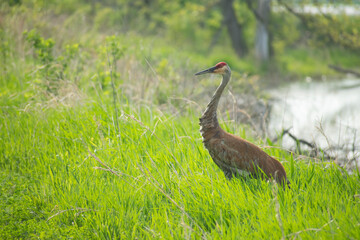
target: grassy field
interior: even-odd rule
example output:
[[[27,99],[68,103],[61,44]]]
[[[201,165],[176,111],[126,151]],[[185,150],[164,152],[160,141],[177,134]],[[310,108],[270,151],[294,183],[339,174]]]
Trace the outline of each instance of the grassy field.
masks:
[[[273,239],[360,239],[359,175],[349,175],[333,163],[316,163],[291,154],[274,146],[266,149],[268,153],[282,161],[288,173],[292,189],[284,191],[271,183],[252,179],[227,181],[222,173],[215,165],[202,145],[199,133],[198,118],[200,112],[188,110],[174,114],[164,114],[157,108],[144,105],[118,104],[118,117],[117,121],[112,102],[95,97],[71,106],[25,105],[23,91],[5,94],[2,87],[1,108],[1,149],[0,239],[23,238],[58,239],[64,238],[87,239],[91,238],[112,239]],[[231,123],[222,122],[223,127],[231,132]],[[247,137],[241,127],[235,134]]]
[[[1,7],[0,31],[1,64],[0,92],[0,239],[307,239],[360,239],[360,173],[349,174],[334,163],[297,155],[284,150],[269,141],[264,142],[251,134],[246,125],[235,124],[227,113],[222,114],[221,125],[225,130],[248,139],[282,162],[291,182],[291,189],[284,191],[272,183],[253,179],[227,181],[204,148],[200,138],[198,120],[211,93],[218,83],[218,79],[195,79],[192,74],[224,59],[234,70],[230,89],[237,93],[258,94],[258,66],[254,66],[252,58],[238,59],[231,50],[215,47],[210,55],[204,54],[205,45],[199,53],[190,48],[174,46],[159,36],[144,37],[131,33],[117,36],[95,30],[89,26],[80,9],[70,16],[66,16],[23,6],[9,8],[4,3]],[[279,69],[290,75],[301,69],[303,75],[329,71],[321,54],[314,54],[320,61],[307,57],[304,64],[301,57],[307,55],[304,49],[285,52],[278,60],[283,66]],[[356,60],[349,62],[351,68],[358,60],[357,53],[344,53]],[[334,57],[343,53],[333,52]]]

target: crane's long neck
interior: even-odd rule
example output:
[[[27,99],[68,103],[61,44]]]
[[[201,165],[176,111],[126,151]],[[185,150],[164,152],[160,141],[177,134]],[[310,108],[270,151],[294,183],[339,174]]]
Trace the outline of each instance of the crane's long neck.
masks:
[[[232,73],[228,72],[223,75],[223,79],[221,83],[215,92],[205,111],[200,119],[200,127],[201,125],[200,131],[203,137],[205,138],[205,136],[208,130],[209,131],[214,130],[219,127],[219,125],[217,117],[217,109],[220,98],[224,90],[230,79],[231,74]]]

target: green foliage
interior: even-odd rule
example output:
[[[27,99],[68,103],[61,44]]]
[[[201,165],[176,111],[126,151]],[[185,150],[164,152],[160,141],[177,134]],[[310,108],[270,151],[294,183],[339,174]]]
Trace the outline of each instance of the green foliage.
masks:
[[[339,63],[345,68],[358,63],[360,59],[355,57],[356,51],[351,52],[343,48],[357,49],[359,27],[357,16],[333,15],[304,15],[308,21],[308,25],[304,25],[301,20],[288,12],[276,11],[272,13],[270,25],[273,52],[275,57],[271,63],[266,65],[258,64],[252,50],[247,58],[239,59],[232,49],[219,4],[215,1],[132,1],[124,0],[118,1],[112,0],[97,2],[77,1],[70,3],[54,0],[47,3],[36,1],[24,1],[11,7],[6,5],[2,5],[2,12],[6,14],[11,13],[16,17],[6,17],[5,26],[6,34],[12,37],[4,37],[3,48],[10,39],[22,39],[13,32],[9,30],[10,26],[26,29],[38,29],[29,31],[28,40],[34,49],[34,54],[39,58],[39,63],[46,64],[45,70],[51,75],[51,67],[59,67],[55,64],[50,67],[49,62],[55,62],[66,44],[76,44],[90,46],[99,44],[99,38],[93,38],[94,34],[101,34],[121,36],[129,36],[129,44],[134,35],[146,42],[151,41],[159,46],[180,50],[187,54],[187,58],[200,60],[197,55],[204,55],[203,59],[209,65],[224,58],[232,60],[232,66],[239,65],[239,69],[244,72],[266,75],[280,70],[281,74],[293,75],[300,77],[307,75],[319,76],[318,71],[313,67],[313,62],[319,62],[321,71],[328,67],[321,62],[329,62],[333,63],[337,61],[328,51],[336,51],[341,48],[345,55],[342,59],[350,58],[355,60],[355,64]],[[252,47],[255,40],[256,19],[243,1],[234,1],[234,7],[239,21],[244,27],[246,42]],[[276,60],[281,59],[295,59],[291,54],[294,49],[307,55],[308,49],[319,49],[321,57],[314,56],[313,61],[299,63],[302,67],[283,67],[293,63]],[[142,51],[151,52],[147,44],[140,47]],[[46,16],[51,16],[55,19],[49,22]],[[22,41],[9,44],[21,45]],[[327,75],[335,72],[326,70]],[[279,6],[274,2],[274,9]],[[84,56],[78,57],[79,62]],[[14,48],[20,50],[19,45]],[[308,1],[301,4],[312,3]],[[51,41],[56,40],[56,45]]]
[[[300,32],[298,29],[299,25],[299,21],[295,18],[297,17],[284,13],[279,14],[272,14],[272,18],[271,20],[273,24],[270,26],[270,30],[273,34],[273,45],[275,55],[278,56],[285,55],[286,51],[289,46],[293,47],[297,44],[299,44]],[[281,24],[285,22],[287,24]]]
[[[58,56],[57,61],[61,64],[63,71],[68,68],[71,61],[79,56],[80,51],[79,44],[73,44],[71,45],[66,45],[65,48],[63,55]]]
[[[197,27],[204,21],[203,16],[205,13],[205,9],[202,5],[194,3],[186,3],[184,7],[179,7],[179,10],[174,12],[175,15],[170,15],[166,17],[165,22],[168,29],[168,34],[169,38],[177,44],[182,44],[185,40],[188,41],[193,42],[197,45],[199,45],[198,40],[203,39],[209,39],[210,36],[206,36],[206,30]]]
[[[324,17],[320,18],[316,18],[308,16],[306,17],[307,27],[313,34],[316,38],[311,43],[320,47],[328,46],[330,44],[343,46],[347,49],[360,52],[360,42],[359,40],[360,36],[359,34],[360,28],[358,23],[360,19],[359,17],[353,17],[349,18],[347,15],[338,16],[338,17],[332,16]]]
[[[0,29],[0,51],[2,55],[2,69],[4,74],[6,71],[7,66],[8,62],[8,59],[11,52],[10,45],[8,39],[6,39],[4,30],[2,29]]]
[[[107,7],[103,7],[105,8],[101,8],[97,13],[94,19],[94,27],[96,30],[107,29],[116,27],[117,24],[121,22],[121,15],[116,13],[116,12],[113,8]]]
[[[358,23],[359,21],[359,17],[355,15],[355,16],[348,15],[339,11],[326,13],[321,8],[328,5],[317,1],[307,1],[293,4],[292,6],[286,5],[289,3],[284,3],[280,1],[280,4],[285,7],[292,15],[297,17],[300,23],[298,27],[302,33],[309,35],[309,39],[304,39],[310,41],[310,43],[318,47],[329,47],[329,45],[341,46],[349,50],[359,52],[360,50],[359,36],[360,27]],[[317,10],[317,14],[302,12],[295,9],[301,9],[307,5],[311,7],[315,10]],[[342,4],[349,7],[353,6],[356,8],[351,2],[343,1]],[[336,3],[332,3],[334,4],[330,6],[336,6]],[[334,7],[333,11],[337,9]]]
[[[120,45],[121,41],[121,40],[114,35],[112,36],[110,36],[106,37],[106,42],[108,50],[107,50],[109,55],[112,57],[112,62],[117,61],[123,56],[125,51],[126,51],[126,47]]]
[[[26,30],[24,33],[25,38],[34,48],[37,55],[37,57],[41,63],[47,65],[54,60],[52,52],[55,43],[53,39],[50,38],[45,40],[45,39],[40,36],[38,32],[34,29],[28,32]]]

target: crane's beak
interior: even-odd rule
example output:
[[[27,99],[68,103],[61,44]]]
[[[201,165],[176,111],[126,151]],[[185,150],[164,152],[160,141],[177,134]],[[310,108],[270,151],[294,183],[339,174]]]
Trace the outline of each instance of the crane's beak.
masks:
[[[195,74],[196,75],[200,75],[208,73],[214,73],[214,71],[216,68],[216,66],[212,67],[208,69],[201,71]]]

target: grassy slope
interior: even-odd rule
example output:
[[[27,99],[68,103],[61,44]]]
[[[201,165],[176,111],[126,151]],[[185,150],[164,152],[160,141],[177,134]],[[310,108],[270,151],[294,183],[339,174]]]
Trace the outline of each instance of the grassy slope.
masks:
[[[344,174],[335,164],[306,162],[294,159],[292,155],[276,148],[266,150],[283,162],[292,183],[292,189],[285,192],[277,189],[273,184],[255,180],[244,182],[240,180],[227,181],[204,149],[199,137],[196,113],[186,113],[184,117],[163,115],[154,109],[142,108],[134,112],[133,106],[123,106],[122,111],[133,116],[149,127],[150,131],[129,116],[122,115],[119,120],[120,133],[116,135],[111,104],[86,103],[82,106],[70,108],[61,107],[44,110],[32,109],[25,111],[5,97],[1,97],[1,191],[0,238],[96,238],[185,239],[190,238],[197,239],[202,235],[212,239],[267,239],[280,239],[283,235],[308,239],[343,238],[358,239],[360,235],[359,225],[360,217],[359,199],[354,196],[359,193],[359,176]],[[104,167],[89,155],[87,148],[111,168],[120,172],[120,176],[93,167]]]

